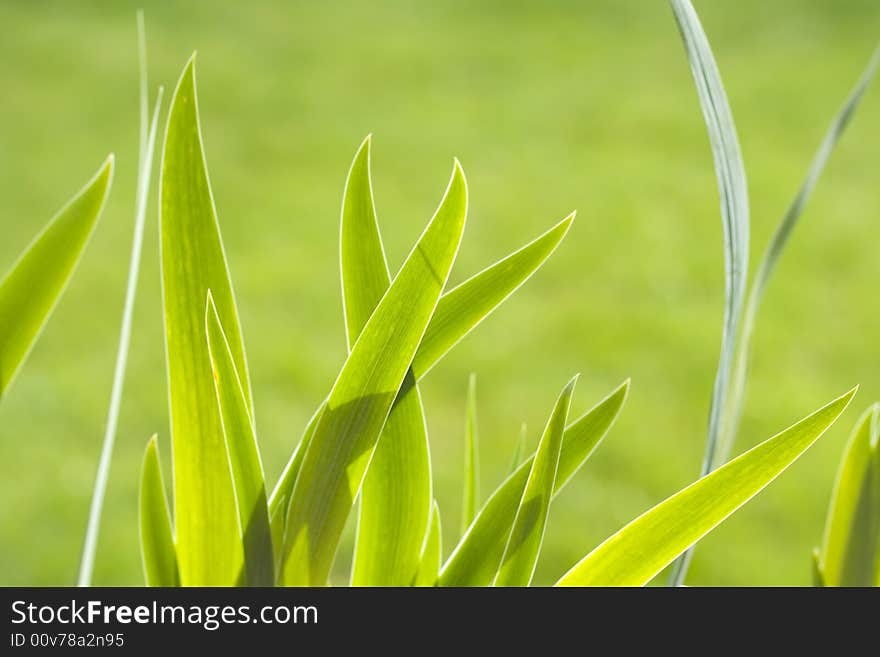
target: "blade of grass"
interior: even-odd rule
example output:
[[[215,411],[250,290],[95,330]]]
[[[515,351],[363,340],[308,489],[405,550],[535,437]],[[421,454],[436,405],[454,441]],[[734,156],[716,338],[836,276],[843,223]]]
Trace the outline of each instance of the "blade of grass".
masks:
[[[18,260],[0,282],[0,401],[13,381],[65,289],[91,236],[102,211],[112,180],[114,159],[111,153],[91,180],[56,214],[21,255]]]
[[[417,352],[412,366],[417,380],[421,379],[442,357],[517,290],[548,259],[568,232],[576,214],[574,212],[539,237],[450,290],[442,296]]]
[[[734,445],[744,402],[751,342],[758,310],[766,287],[796,225],[834,149],[844,132],[876,72],[880,59],[880,47],[874,53],[868,65],[841,109],[833,120],[814,157],[798,192],[777,227],[764,253],[750,290],[745,308],[742,329],[737,345],[732,384],[724,414],[721,437],[712,461],[712,467],[716,467],[727,460]]]
[[[542,545],[554,489],[564,433],[574,388],[579,375],[569,382],[559,396],[540,440],[506,545],[503,556],[493,586],[529,586],[532,580]]]
[[[749,252],[749,205],[746,177],[735,126],[717,65],[697,14],[689,0],[672,0],[672,9],[686,49],[695,82],[711,145],[719,189],[724,241],[725,285],[725,302],[721,351],[713,389],[704,457],[701,474],[710,472],[720,435],[723,411],[730,386],[733,361],[746,289]],[[674,567],[670,582],[675,586],[683,583],[690,560],[689,552]]]
[[[435,499],[432,505],[432,512],[431,519],[421,554],[419,568],[412,585],[418,587],[433,587],[436,583],[442,558],[442,529],[439,508]]]
[[[165,135],[160,182],[160,244],[171,433],[177,553],[182,585],[234,585],[243,566],[243,549],[238,526],[238,516],[207,349],[204,318],[206,293],[210,287],[227,338],[252,420],[253,407],[241,331],[208,176],[199,121],[193,56],[184,68],[172,98]]]
[[[280,565],[284,534],[290,499],[296,479],[300,469],[305,451],[311,439],[320,416],[326,406],[326,400],[311,417],[304,431],[269,498],[269,513],[276,565]]]
[[[510,466],[509,473],[515,472],[522,460],[522,454],[524,453],[525,449],[527,430],[527,426],[524,421],[521,425],[520,437],[516,444]]]
[[[557,584],[564,586],[644,586],[679,555],[711,531],[775,479],[809,448],[843,412],[856,392],[855,388],[777,435],[765,441],[670,497],[628,524],[595,549],[563,576]]]
[[[459,248],[467,210],[467,193],[464,175],[456,159],[452,178],[439,208],[357,339],[329,395],[326,409],[321,415],[307,449],[292,492],[285,532],[283,582],[289,585],[308,584],[322,586],[326,583],[342,530],[354,500],[359,491],[382,429],[403,383],[413,357],[436,306]]]
[[[484,505],[442,568],[439,581],[441,586],[488,586],[492,582],[502,558],[528,478],[534,458],[533,454],[496,489]],[[614,423],[627,397],[629,384],[627,380],[585,414],[567,426],[564,434],[554,488],[554,496],[558,494],[594,452]]]
[[[822,547],[816,565],[824,586],[850,586],[869,587],[877,584],[880,573],[880,404],[874,403],[860,418],[848,441],[837,475],[827,517]]]
[[[179,586],[179,581],[172,526],[158,452],[157,438],[155,434],[149,441],[144,456],[141,474],[139,501],[140,519],[139,526],[140,540],[145,580],[147,586]]]
[[[274,555],[262,464],[255,429],[249,411],[240,378],[210,290],[208,290],[205,320],[208,350],[213,372],[213,377],[228,462],[232,479],[244,553],[244,583],[249,586],[274,586]]]
[[[164,89],[159,87],[151,121],[149,115],[147,91],[146,43],[142,10],[137,12],[140,71],[140,120],[141,130],[139,142],[140,155],[138,168],[134,234],[130,259],[128,278],[118,349],[104,438],[92,498],[78,580],[78,586],[91,586],[97,543],[104,500],[115,441],[130,342],[134,307],[140,268],[146,212],[159,114]]]
[[[476,409],[476,375],[471,373],[468,384],[466,411],[464,479],[465,484],[463,500],[461,534],[465,532],[475,516],[479,495],[479,454]]]
[[[350,582],[356,586],[402,586],[410,584],[418,568],[422,545],[430,520],[432,493],[430,456],[426,424],[420,394],[410,370],[406,376],[402,392],[395,402],[383,428],[361,488],[357,529]],[[340,223],[340,264],[347,345],[350,350],[391,282],[377,220],[370,171],[371,139],[368,135],[355,156],[346,181]]]

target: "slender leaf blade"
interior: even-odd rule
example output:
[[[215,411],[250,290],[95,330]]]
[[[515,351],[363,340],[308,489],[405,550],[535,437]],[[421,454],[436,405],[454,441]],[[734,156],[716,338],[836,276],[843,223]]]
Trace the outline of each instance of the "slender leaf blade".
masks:
[[[199,122],[194,57],[186,65],[173,95],[164,140],[160,185],[160,242],[163,300],[173,459],[175,520],[180,579],[183,585],[234,585],[244,562],[233,488],[213,382],[211,364],[205,345],[204,305],[208,289],[212,290],[217,310],[228,340],[250,414],[253,418],[250,386],[241,331],[209,181]]]
[[[534,458],[533,454],[516,469],[496,490],[484,505],[442,568],[439,583],[443,586],[487,586],[492,582],[502,558],[528,478]],[[555,497],[589,458],[607,434],[620,412],[627,396],[630,382],[627,380],[591,409],[569,425],[564,434],[554,488]]]
[[[359,336],[332,389],[308,447],[293,490],[285,533],[284,584],[325,585],[343,527],[362,482],[380,434],[445,284],[459,247],[467,209],[467,191],[463,173],[457,160],[452,177],[441,205]]]
[[[340,227],[340,264],[347,345],[349,351],[385,293],[391,281],[378,224],[371,179],[371,136],[367,136],[357,151],[347,176],[342,207]]]
[[[0,400],[4,396],[43,328],[72,276],[99,219],[112,181],[114,161],[112,153],[96,173],[75,196],[63,206],[35,238],[0,282]]]
[[[465,532],[475,516],[479,495],[479,449],[476,404],[476,376],[473,372],[469,378],[466,409],[464,479],[465,485],[463,499],[462,520],[461,533]]]
[[[764,253],[750,290],[744,312],[742,328],[737,344],[732,384],[724,414],[721,436],[712,464],[714,468],[727,460],[735,442],[743,407],[751,348],[751,338],[754,331],[757,314],[766,288],[778,261],[782,255],[814,189],[817,184],[834,149],[844,132],[863,97],[880,64],[880,48],[878,48],[841,109],[832,121],[814,157],[798,192],[777,227]]]
[[[874,586],[880,573],[880,444],[880,404],[875,403],[859,419],[848,441],[837,475],[827,518],[822,548],[819,553],[817,566],[825,586]]]
[[[179,586],[177,563],[172,526],[161,469],[156,435],[149,440],[144,456],[141,473],[139,501],[139,527],[142,558],[146,586]]]
[[[299,472],[306,449],[314,433],[319,418],[326,406],[326,401],[322,403],[310,419],[299,442],[293,452],[269,498],[269,514],[276,564],[280,563],[280,559],[283,545],[284,533],[290,500],[294,485]]]
[[[748,266],[750,221],[747,182],[735,125],[718,68],[702,26],[690,0],[672,0],[672,8],[685,46],[695,82],[711,145],[719,190],[724,242],[725,302],[721,351],[714,384],[708,424],[706,445],[701,474],[711,471],[720,436],[723,412],[731,383],[732,368],[746,290]],[[674,568],[671,580],[674,585],[683,583],[690,560],[689,552]]]
[[[362,485],[351,580],[354,586],[399,586],[409,584],[418,568],[422,544],[430,519],[432,494],[430,460],[426,424],[420,394],[410,370],[383,429]],[[350,350],[390,284],[390,277],[377,221],[370,171],[371,139],[368,135],[356,154],[347,178],[341,216],[340,260],[347,345]]]
[[[494,586],[528,586],[532,580],[542,545],[554,489],[564,433],[577,375],[565,387],[556,402],[538,446],[499,568],[494,581]]]
[[[510,466],[509,473],[515,472],[519,466],[522,460],[522,456],[525,450],[527,431],[527,426],[524,421],[521,425],[521,429],[519,439],[516,444]]]
[[[213,378],[228,462],[233,485],[244,554],[244,583],[249,586],[272,586],[274,582],[274,554],[262,464],[256,434],[239,374],[210,290],[208,290],[205,320],[208,351],[213,371]]]
[[[855,388],[777,435],[765,441],[670,497],[628,524],[595,549],[563,576],[557,584],[564,586],[641,586],[646,584],[677,557],[694,544],[762,490],[804,453],[844,411],[856,392]]]
[[[430,587],[436,585],[442,558],[442,529],[439,508],[436,501],[433,501],[431,519],[421,556],[418,572],[412,585],[419,587]]]
[[[361,489],[360,506],[351,581],[354,586],[407,586],[418,569],[422,545],[430,520],[432,495],[431,468],[427,429],[420,392],[410,369],[403,386],[383,429]]]
[[[153,166],[153,162],[159,115],[164,89],[159,87],[151,120],[149,115],[147,83],[146,40],[143,11],[139,10],[137,14],[140,72],[140,119],[139,156],[135,205],[135,223],[119,343],[104,438],[94,486],[78,580],[78,586],[89,586],[91,583],[104,500],[109,476],[109,471],[115,442],[131,336],[135,300],[139,276],[148,197]]]
[[[555,250],[567,233],[576,215],[574,212],[549,230],[531,242],[475,275],[443,295],[419,347],[412,366],[417,380],[421,379],[444,355],[508,298],[539,269]]]

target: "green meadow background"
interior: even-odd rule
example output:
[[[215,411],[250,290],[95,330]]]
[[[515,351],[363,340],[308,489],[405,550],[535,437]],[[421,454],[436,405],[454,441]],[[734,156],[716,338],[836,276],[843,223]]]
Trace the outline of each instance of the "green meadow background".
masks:
[[[689,68],[671,12],[665,1],[496,2],[145,2],[152,94],[160,83],[169,95],[188,56],[197,49],[200,102],[209,167],[249,355],[260,440],[268,473],[274,482],[312,411],[327,392],[345,356],[338,269],[338,220],[343,182],[353,154],[366,133],[373,133],[373,174],[380,222],[392,269],[398,267],[441,198],[454,156],[461,158],[470,186],[470,216],[452,282],[460,281],[578,209],[577,221],[556,255],[519,293],[452,352],[424,383],[424,390],[446,554],[459,534],[465,392],[468,373],[477,372],[483,497],[505,476],[523,420],[532,449],[559,390],[574,372],[583,372],[572,409],[580,414],[628,376],[633,380],[630,398],[610,436],[554,506],[536,582],[550,583],[609,533],[692,480],[699,471],[712,382],[720,346],[723,294],[721,222],[710,151]],[[108,151],[117,153],[116,179],[101,223],[72,283],[0,411],[0,585],[54,585],[74,583],[110,392],[133,225],[138,115],[135,3],[1,0],[0,16],[0,270],[5,270],[57,208],[92,174]],[[858,399],[838,424],[782,478],[699,545],[689,583],[708,585],[798,585],[810,582],[810,550],[819,540],[834,473],[849,429],[863,408],[880,396],[880,314],[878,304],[880,221],[880,88],[872,88],[834,156],[769,289],[757,327],[752,375],[738,451],[778,431],[860,382]],[[741,138],[752,201],[752,269],[795,190],[829,122],[862,70],[880,34],[880,5],[874,0],[700,2],[696,2],[722,71]],[[149,435],[158,432],[167,468],[170,464],[158,261],[155,174],[128,375],[95,572],[98,585],[141,584],[135,503],[141,456]],[[351,527],[334,575],[342,583],[350,563]]]

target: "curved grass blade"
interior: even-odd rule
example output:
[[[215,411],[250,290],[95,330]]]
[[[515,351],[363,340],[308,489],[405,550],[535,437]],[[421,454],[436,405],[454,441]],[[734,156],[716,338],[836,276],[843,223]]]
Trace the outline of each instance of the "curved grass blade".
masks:
[[[139,144],[140,151],[135,208],[135,225],[118,350],[104,439],[91,504],[78,581],[78,586],[89,586],[91,583],[101,517],[116,434],[130,342],[133,314],[139,274],[148,197],[159,114],[164,88],[159,86],[152,117],[150,121],[147,95],[146,50],[143,11],[137,12],[140,61],[140,110],[141,128]]]
[[[410,584],[418,567],[422,545],[430,520],[432,493],[430,457],[426,424],[420,393],[410,370],[383,428],[361,488],[359,513],[350,583],[356,586],[401,586]],[[377,221],[370,171],[371,139],[368,135],[355,156],[346,182],[341,217],[340,262],[347,345],[350,350],[391,282]]]
[[[577,375],[567,384],[557,400],[539,443],[509,536],[503,557],[494,582],[494,586],[528,586],[532,580],[542,545],[557,473],[563,438]]]
[[[502,558],[532,466],[534,454],[502,483],[487,501],[441,570],[439,582],[441,586],[486,586],[492,583]],[[614,423],[627,397],[630,382],[627,380],[590,410],[568,426],[564,434],[554,488],[555,497],[594,452]]]
[[[746,177],[735,126],[719,71],[707,39],[694,8],[689,0],[672,0],[672,7],[688,56],[709,136],[719,188],[724,240],[725,282],[725,302],[721,351],[712,395],[705,451],[701,474],[711,471],[721,429],[722,417],[731,381],[732,367],[746,289],[749,252],[749,205]],[[683,583],[690,560],[689,552],[673,569],[671,584],[676,585]]]
[[[140,513],[139,522],[140,539],[145,581],[148,586],[179,586],[177,562],[172,527],[158,453],[157,438],[155,434],[149,441],[144,456],[140,483],[139,506]]]
[[[361,332],[332,389],[305,453],[292,493],[285,532],[283,582],[289,585],[307,584],[323,586],[326,582],[344,525],[363,480],[380,434],[444,287],[459,247],[467,210],[467,193],[464,175],[456,160],[452,177],[441,205]]]
[[[214,383],[230,472],[234,489],[240,532],[244,553],[244,583],[249,586],[272,586],[274,582],[274,554],[262,465],[254,426],[249,411],[240,378],[210,290],[208,290],[205,320],[208,351],[212,366]]]
[[[311,439],[320,416],[326,406],[325,400],[310,419],[299,442],[295,448],[270,496],[268,505],[276,565],[280,563],[285,528],[290,499],[296,479],[300,469],[305,451]]]
[[[172,438],[175,522],[180,579],[183,585],[235,585],[243,565],[243,553],[234,494],[207,349],[204,317],[206,292],[211,289],[241,383],[248,410],[253,421],[253,407],[241,331],[208,176],[199,123],[193,55],[185,67],[173,95],[165,134],[160,183],[160,243],[165,336]]]
[[[527,430],[527,426],[524,421],[521,426],[521,430],[519,439],[516,444],[509,471],[509,473],[515,472],[522,460],[522,454],[524,453],[525,449]]]
[[[383,429],[361,489],[360,506],[351,580],[353,586],[407,586],[418,569],[422,544],[430,522],[432,493],[431,468],[427,429],[420,392],[410,369]]]
[[[867,67],[841,109],[833,120],[819,147],[797,194],[778,225],[764,253],[754,280],[751,286],[745,308],[742,329],[737,346],[732,385],[724,415],[721,437],[716,452],[713,456],[712,467],[716,467],[727,460],[736,438],[744,401],[750,350],[750,342],[754,329],[757,313],[769,280],[808,201],[837,143],[842,136],[875,73],[880,61],[880,47],[874,53]]]
[[[431,520],[422,551],[418,572],[413,582],[414,587],[430,587],[436,585],[442,558],[442,529],[439,508],[436,501],[433,501]]]
[[[476,409],[476,376],[473,372],[469,378],[467,397],[465,437],[464,489],[461,533],[465,532],[475,516],[479,495],[479,454]]]
[[[828,513],[822,547],[816,565],[824,586],[852,586],[869,587],[879,584],[880,568],[880,404],[875,403],[860,418],[847,443],[837,476]]]
[[[4,396],[52,312],[72,275],[100,217],[112,180],[114,159],[111,153],[91,180],[56,214],[31,243],[0,282],[0,400]]]
[[[373,194],[370,167],[371,146],[372,136],[368,135],[358,149],[347,176],[343,198],[340,226],[340,264],[346,337],[349,351],[389,287],[391,280],[379,229]]]
[[[819,552],[818,548],[814,548],[812,552],[812,565],[813,587],[823,587],[825,586],[823,574],[821,569]]]
[[[552,228],[531,242],[475,275],[443,295],[419,347],[412,365],[416,380],[420,380],[444,355],[517,290],[551,255],[567,233],[576,215],[574,212]]]
[[[628,524],[594,550],[570,570],[557,584],[564,586],[644,586],[678,556],[717,526],[775,479],[812,445],[843,412],[856,392],[855,388],[777,435],[765,441],[670,497]]]

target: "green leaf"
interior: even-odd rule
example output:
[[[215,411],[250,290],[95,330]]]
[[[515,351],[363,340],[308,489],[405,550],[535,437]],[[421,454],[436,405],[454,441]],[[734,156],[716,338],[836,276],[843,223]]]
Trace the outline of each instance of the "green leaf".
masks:
[[[412,366],[417,380],[421,379],[446,353],[517,290],[551,255],[567,233],[575,217],[572,213],[544,234],[475,275],[443,295],[419,347]]]
[[[814,548],[811,555],[812,557],[812,564],[813,586],[816,587],[825,587],[824,576],[820,563],[820,554],[818,548]]]
[[[879,584],[880,568],[880,404],[875,403],[860,418],[847,443],[837,476],[828,513],[822,547],[819,553],[817,566],[825,586],[873,586]]]
[[[528,586],[533,578],[545,532],[551,499],[553,495],[563,437],[577,375],[565,387],[557,400],[539,443],[507,543],[503,557],[494,582],[494,586]]]
[[[301,467],[304,454],[313,434],[319,418],[327,405],[324,401],[310,419],[299,442],[296,446],[269,499],[269,509],[270,523],[275,553],[275,562],[279,565],[283,544],[284,532],[290,499],[297,476]]]
[[[466,411],[464,479],[465,485],[463,498],[462,521],[461,533],[465,532],[475,516],[479,495],[479,454],[476,409],[476,376],[473,372],[469,378]]]
[[[340,234],[340,258],[343,301],[347,347],[351,349],[391,282],[378,224],[373,195],[370,167],[371,157],[371,137],[369,134],[358,149],[347,176],[343,198]]]
[[[21,255],[16,263],[0,282],[0,400],[4,396],[62,294],[75,269],[101,214],[112,180],[114,159],[111,153],[95,175],[50,221]]]
[[[452,177],[441,205],[361,332],[332,389],[308,446],[292,493],[285,532],[283,582],[289,585],[325,585],[344,525],[374,452],[379,436],[445,285],[460,244],[467,208],[467,193],[464,175],[456,160]]]
[[[165,134],[160,183],[160,244],[174,477],[174,498],[178,562],[182,585],[235,585],[243,565],[243,550],[238,523],[238,515],[206,344],[204,313],[207,291],[211,288],[219,317],[227,337],[252,421],[253,411],[247,366],[237,312],[208,177],[198,117],[194,56],[186,65],[173,96]]]
[[[424,537],[430,520],[432,493],[430,457],[426,424],[420,394],[410,369],[383,429],[362,485],[351,580],[354,586],[401,586],[410,584],[418,567]],[[342,279],[343,306],[346,323],[347,346],[350,350],[390,284],[390,279],[374,206],[370,169],[371,139],[368,135],[356,154],[347,178],[342,207],[340,252]]]
[[[628,524],[594,550],[562,577],[557,585],[570,586],[641,586],[646,584],[678,556],[717,526],[770,483],[812,445],[843,412],[856,392],[855,388],[784,431],[765,441],[685,488]]]
[[[172,528],[160,463],[156,435],[149,440],[144,456],[141,474],[139,501],[140,517],[139,530],[145,581],[148,586],[179,586],[177,562]]]
[[[442,569],[439,583],[444,586],[486,586],[492,583],[502,558],[532,466],[534,454],[505,480],[486,502]],[[629,387],[628,379],[590,410],[568,426],[564,435],[554,488],[555,497],[588,459],[613,425],[626,399]]]
[[[435,500],[432,507],[431,520],[422,551],[418,572],[413,582],[414,587],[430,587],[436,585],[442,558],[442,529],[439,508]]]
[[[750,290],[744,313],[742,328],[737,345],[732,386],[725,410],[720,441],[713,459],[713,466],[716,467],[727,460],[735,442],[744,401],[751,342],[757,315],[767,284],[812,193],[837,143],[842,136],[875,73],[880,61],[880,47],[875,52],[864,72],[841,109],[833,120],[814,157],[798,192],[777,227],[764,253]]]
[[[103,444],[93,492],[78,581],[78,586],[90,586],[91,582],[102,512],[117,429],[132,328],[134,306],[138,282],[148,199],[160,108],[164,89],[159,87],[151,121],[149,114],[147,87],[146,42],[142,9],[137,12],[140,70],[140,122],[141,126],[139,144],[140,153],[137,180],[137,192],[135,202],[135,223],[128,278],[116,363]]]
[[[510,466],[509,473],[515,472],[520,465],[525,448],[527,431],[527,426],[524,421],[521,426],[520,437],[516,444]]]
[[[721,352],[713,389],[702,474],[711,471],[721,429],[722,416],[730,385],[732,367],[746,289],[749,254],[749,204],[746,177],[734,122],[718,68],[707,39],[694,8],[689,0],[672,0],[672,7],[688,56],[709,136],[719,188],[724,241],[725,283],[725,303]],[[680,584],[684,581],[690,558],[689,553],[674,567],[671,579],[673,584]]]
[[[244,584],[251,586],[272,586],[274,582],[274,554],[262,465],[256,435],[240,378],[210,290],[208,290],[205,320],[208,350],[213,372],[213,377],[230,472],[232,477],[239,523],[239,529],[244,551]]]

